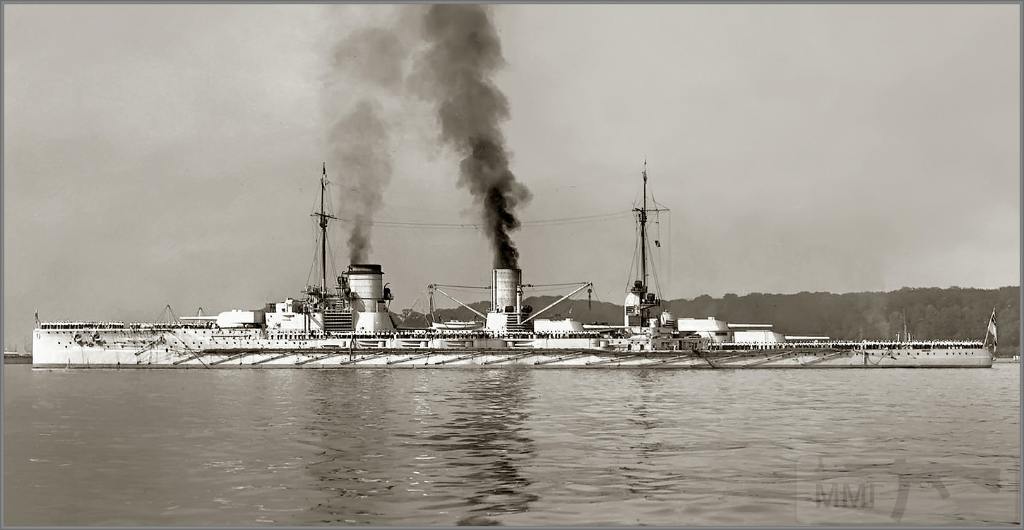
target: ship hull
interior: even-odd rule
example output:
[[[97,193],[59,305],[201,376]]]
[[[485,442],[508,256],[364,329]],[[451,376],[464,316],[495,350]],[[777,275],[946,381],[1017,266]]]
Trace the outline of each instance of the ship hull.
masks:
[[[984,348],[955,345],[945,347],[897,346],[881,348],[788,347],[780,344],[767,349],[661,350],[637,350],[638,345],[625,340],[588,336],[528,336],[486,337],[456,334],[407,336],[363,336],[313,339],[290,336],[265,336],[258,330],[221,330],[209,328],[172,328],[163,330],[101,329],[35,330],[32,363],[37,368],[449,368],[492,368],[514,366],[536,368],[718,369],[885,368],[983,368],[992,367],[992,353]]]

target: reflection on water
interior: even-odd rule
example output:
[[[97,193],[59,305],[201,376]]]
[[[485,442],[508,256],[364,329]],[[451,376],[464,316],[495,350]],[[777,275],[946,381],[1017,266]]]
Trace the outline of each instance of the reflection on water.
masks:
[[[473,373],[470,379],[447,396],[444,401],[454,409],[451,418],[422,440],[411,445],[421,447],[426,451],[439,452],[451,467],[451,476],[437,483],[438,488],[453,490],[453,496],[468,488],[463,494],[471,515],[458,520],[459,524],[481,525],[491,522],[485,514],[519,512],[526,511],[530,502],[538,497],[525,491],[530,482],[521,472],[521,465],[533,457],[533,441],[525,435],[527,395],[533,370],[514,368],[505,370],[486,370]]]
[[[391,370],[368,370],[370,371],[315,372],[305,400],[313,404],[305,430],[314,456],[305,468],[314,477],[316,489],[325,495],[309,512],[320,515],[319,523],[346,523],[365,522],[387,515],[386,503],[379,502],[400,484],[389,475],[397,458],[395,447],[389,443],[389,423],[403,412],[392,404],[393,395],[388,389],[394,389]]]
[[[661,525],[876,523],[974,524],[1019,522],[1018,366],[1001,365],[989,370],[792,370],[683,372],[662,370],[534,370],[519,368],[448,370],[32,370],[27,366],[5,366],[4,496],[6,524],[195,525],[418,524],[468,525],[657,524]],[[836,506],[833,492],[853,491],[856,503]]]
[[[350,523],[389,519],[396,502],[424,502],[424,509],[442,514],[464,513],[458,524],[484,525],[493,522],[488,514],[525,511],[536,496],[523,490],[531,482],[520,472],[520,463],[532,457],[532,440],[525,435],[526,409],[533,371],[521,369],[467,371],[454,386],[437,388],[435,372],[420,372],[399,381],[392,380],[393,370],[347,371],[348,377],[321,371],[314,377],[308,399],[314,404],[307,433],[320,444],[317,458],[306,466],[328,497],[311,510],[322,515],[321,523]],[[362,389],[358,394],[345,391],[352,388]],[[398,391],[396,385],[411,385]]]
[[[672,478],[661,476],[653,461],[655,456],[664,449],[662,442],[655,435],[658,429],[664,427],[663,422],[651,409],[659,377],[663,372],[651,370],[633,372],[637,385],[636,400],[629,403],[631,414],[627,415],[628,422],[637,427],[632,430],[629,451],[637,457],[630,466],[629,464],[619,467],[629,493],[640,495],[665,494],[672,493],[675,482]]]

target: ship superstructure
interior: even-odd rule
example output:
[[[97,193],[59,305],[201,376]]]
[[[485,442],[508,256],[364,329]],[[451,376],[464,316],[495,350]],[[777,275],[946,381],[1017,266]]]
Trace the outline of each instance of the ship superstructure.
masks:
[[[991,367],[995,338],[995,314],[991,319],[985,341],[842,341],[826,337],[784,336],[765,324],[732,324],[712,318],[676,318],[666,310],[653,317],[662,302],[649,283],[648,215],[661,209],[648,204],[646,161],[643,170],[643,196],[634,209],[638,230],[639,258],[637,274],[625,294],[622,325],[585,325],[577,320],[540,318],[552,308],[593,285],[587,281],[562,285],[572,290],[544,308],[535,309],[523,303],[525,290],[536,285],[524,283],[522,269],[496,268],[491,271],[491,285],[479,287],[490,292],[490,303],[486,314],[447,293],[448,285],[430,284],[427,291],[440,294],[471,311],[480,320],[435,322],[428,328],[404,328],[398,325],[388,306],[393,297],[380,264],[353,263],[330,284],[327,271],[327,236],[329,223],[336,218],[325,209],[326,166],[321,173],[320,209],[312,214],[320,228],[319,285],[308,285],[301,298],[270,303],[259,309],[236,309],[209,316],[182,317],[172,323],[80,322],[40,322],[33,333],[33,364],[38,367],[309,367],[490,367],[516,365],[539,367],[760,368],[805,367]]]

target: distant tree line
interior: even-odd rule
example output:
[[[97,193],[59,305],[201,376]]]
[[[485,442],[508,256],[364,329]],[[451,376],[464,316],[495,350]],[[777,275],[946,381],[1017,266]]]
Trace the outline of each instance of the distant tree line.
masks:
[[[896,291],[836,294],[827,292],[803,292],[795,294],[775,294],[753,293],[741,296],[729,293],[718,299],[705,295],[690,299],[677,299],[662,304],[676,317],[714,317],[734,323],[771,323],[780,332],[789,335],[826,335],[833,338],[852,339],[893,338],[907,330],[912,337],[924,339],[982,339],[993,308],[997,310],[1000,353],[1016,353],[1019,345],[1019,286],[994,289],[953,288],[904,288]],[[587,323],[622,324],[622,305],[574,299],[559,305],[543,318],[572,318]],[[468,310],[461,308],[435,310],[436,320],[471,320],[478,317]],[[406,310],[395,318],[405,326],[416,327],[430,325],[428,315]],[[556,296],[527,297],[523,303],[539,309],[554,301]],[[487,312],[488,302],[469,304],[480,312]]]
[[[703,296],[690,300],[675,300],[670,303],[670,311],[677,315],[696,316],[715,316],[736,323],[773,323],[780,332],[792,335],[812,335],[821,334],[845,339],[895,338],[898,332],[902,337],[905,325],[912,337],[927,339],[980,339],[984,337],[987,324],[993,308],[997,310],[1000,346],[1016,348],[1019,344],[1019,287],[1005,287],[997,289],[951,288],[904,288],[897,291],[836,294],[824,292],[804,292],[787,295],[753,293],[743,296],[727,294],[721,298]]]

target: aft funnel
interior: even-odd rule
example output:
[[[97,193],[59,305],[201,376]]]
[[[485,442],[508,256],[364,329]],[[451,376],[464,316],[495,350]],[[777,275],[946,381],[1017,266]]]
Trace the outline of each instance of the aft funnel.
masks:
[[[487,316],[487,329],[498,332],[515,331],[523,330],[522,296],[521,269],[492,269],[492,303],[491,310]]]
[[[519,312],[521,301],[520,295],[521,273],[521,269],[493,269],[492,274],[492,312]]]

